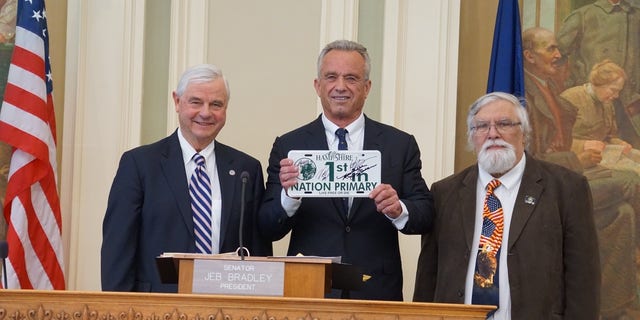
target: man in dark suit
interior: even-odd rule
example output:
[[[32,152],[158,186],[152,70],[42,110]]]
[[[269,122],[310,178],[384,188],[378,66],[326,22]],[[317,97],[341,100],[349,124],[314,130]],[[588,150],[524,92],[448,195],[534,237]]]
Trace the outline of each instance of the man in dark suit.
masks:
[[[436,213],[433,231],[423,237],[413,301],[419,301],[475,304],[482,291],[489,300],[478,304],[496,304],[499,308],[489,316],[498,319],[599,319],[600,267],[597,238],[594,222],[591,193],[585,177],[563,167],[533,158],[525,150],[531,130],[526,110],[514,96],[504,93],[490,93],[480,98],[471,106],[467,119],[469,144],[478,155],[478,164],[433,184]],[[492,202],[484,188],[492,180],[498,180],[500,184],[493,191]],[[476,268],[476,259],[483,263],[492,251],[494,260],[489,273],[481,263]],[[493,230],[502,229],[500,241],[492,244]],[[496,203],[496,197],[502,208],[495,211],[491,209]],[[501,219],[496,219],[490,212],[500,212]]]
[[[314,121],[279,137],[274,142],[269,161],[267,187],[264,203],[260,211],[260,229],[273,240],[279,240],[291,231],[288,255],[341,256],[343,262],[355,265],[371,278],[358,290],[350,292],[350,296],[336,290],[330,293],[330,297],[385,300],[402,300],[402,269],[397,230],[410,234],[423,233],[429,226],[433,212],[432,197],[421,175],[421,164],[419,148],[414,137],[402,131],[367,118],[362,111],[371,83],[369,79],[370,61],[366,48],[355,42],[339,40],[327,45],[320,54],[318,60],[318,75],[314,82],[315,88],[323,107],[323,113]],[[346,142],[349,150],[378,150],[382,152],[381,167],[381,183],[370,193],[369,198],[351,198],[345,206],[340,198],[292,198],[287,192],[297,181],[299,170],[287,156],[290,150],[338,150],[339,138],[334,134],[338,128],[346,129]]]
[[[264,191],[263,175],[260,162],[247,154],[214,140],[225,124],[229,95],[229,87],[220,69],[212,65],[198,65],[184,72],[173,95],[175,106],[179,119],[179,128],[170,136],[152,144],[136,148],[123,154],[109,196],[107,209],[103,224],[103,241],[101,255],[102,289],[106,291],[177,292],[176,284],[162,284],[156,266],[155,258],[165,252],[210,253],[222,253],[235,251],[239,245],[240,212],[243,181],[242,176],[248,175],[245,186],[245,212],[243,230],[244,243],[252,255],[272,255],[271,242],[261,237],[257,231],[257,213]],[[190,192],[196,189],[198,184],[190,179],[199,168],[195,158],[204,157],[204,173],[210,186],[202,197],[208,199],[199,205],[191,199]],[[192,207],[209,206],[206,222],[198,222],[208,227],[199,238],[203,240],[197,250]]]

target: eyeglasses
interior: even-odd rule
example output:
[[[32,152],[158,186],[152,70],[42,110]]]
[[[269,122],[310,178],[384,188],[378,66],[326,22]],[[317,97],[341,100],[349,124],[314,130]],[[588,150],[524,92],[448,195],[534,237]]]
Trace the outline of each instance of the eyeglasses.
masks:
[[[479,122],[474,125],[471,129],[475,134],[487,134],[490,130],[491,127],[495,127],[497,131],[501,134],[506,134],[514,132],[515,127],[521,125],[521,122],[514,122],[507,120],[502,120],[504,121],[499,121],[492,124],[488,122]]]

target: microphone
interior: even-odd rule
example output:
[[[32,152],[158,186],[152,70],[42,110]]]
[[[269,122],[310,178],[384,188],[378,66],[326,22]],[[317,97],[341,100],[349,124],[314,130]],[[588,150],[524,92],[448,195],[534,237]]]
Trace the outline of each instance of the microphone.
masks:
[[[4,283],[3,288],[7,289],[8,284],[7,277],[6,263],[6,259],[8,256],[8,245],[7,241],[2,240],[1,242],[0,240],[0,259],[2,259],[2,270]]]
[[[241,260],[245,260],[245,254],[244,252],[246,249],[243,244],[243,224],[245,209],[245,199],[246,185],[250,177],[250,175],[247,171],[243,171],[241,174],[242,187],[241,192],[240,220],[239,225],[239,248]]]

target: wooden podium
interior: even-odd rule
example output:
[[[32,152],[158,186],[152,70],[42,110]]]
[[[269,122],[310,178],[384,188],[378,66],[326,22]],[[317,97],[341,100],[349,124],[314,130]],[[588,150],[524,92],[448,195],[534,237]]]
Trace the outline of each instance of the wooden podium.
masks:
[[[252,257],[248,256],[243,259],[248,263],[257,262],[284,263],[284,280],[283,297],[312,298],[323,298],[330,289],[337,286],[332,280],[335,267],[339,267],[340,272],[344,272],[344,265],[335,264],[334,258],[326,257]],[[173,283],[177,280],[178,286],[178,293],[193,293],[194,269],[194,261],[199,259],[206,260],[242,261],[241,257],[234,255],[209,255],[185,253],[169,253],[158,258],[158,267],[164,282]],[[358,282],[362,283],[362,274],[355,270],[351,270],[351,289],[357,289]],[[339,287],[345,286],[338,283]],[[342,276],[343,279],[348,277]]]

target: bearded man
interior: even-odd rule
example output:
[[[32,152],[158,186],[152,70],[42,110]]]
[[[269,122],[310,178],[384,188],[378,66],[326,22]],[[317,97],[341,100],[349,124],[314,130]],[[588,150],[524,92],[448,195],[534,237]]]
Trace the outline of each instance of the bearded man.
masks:
[[[585,177],[568,169],[533,157],[525,151],[531,132],[527,111],[516,97],[506,93],[494,92],[481,97],[471,105],[467,118],[469,147],[477,154],[479,163],[433,184],[432,188],[436,210],[436,217],[433,230],[423,238],[416,279],[414,301],[494,305],[498,308],[487,315],[489,319],[598,319],[600,300],[600,265],[596,230],[594,224],[591,193]]]

